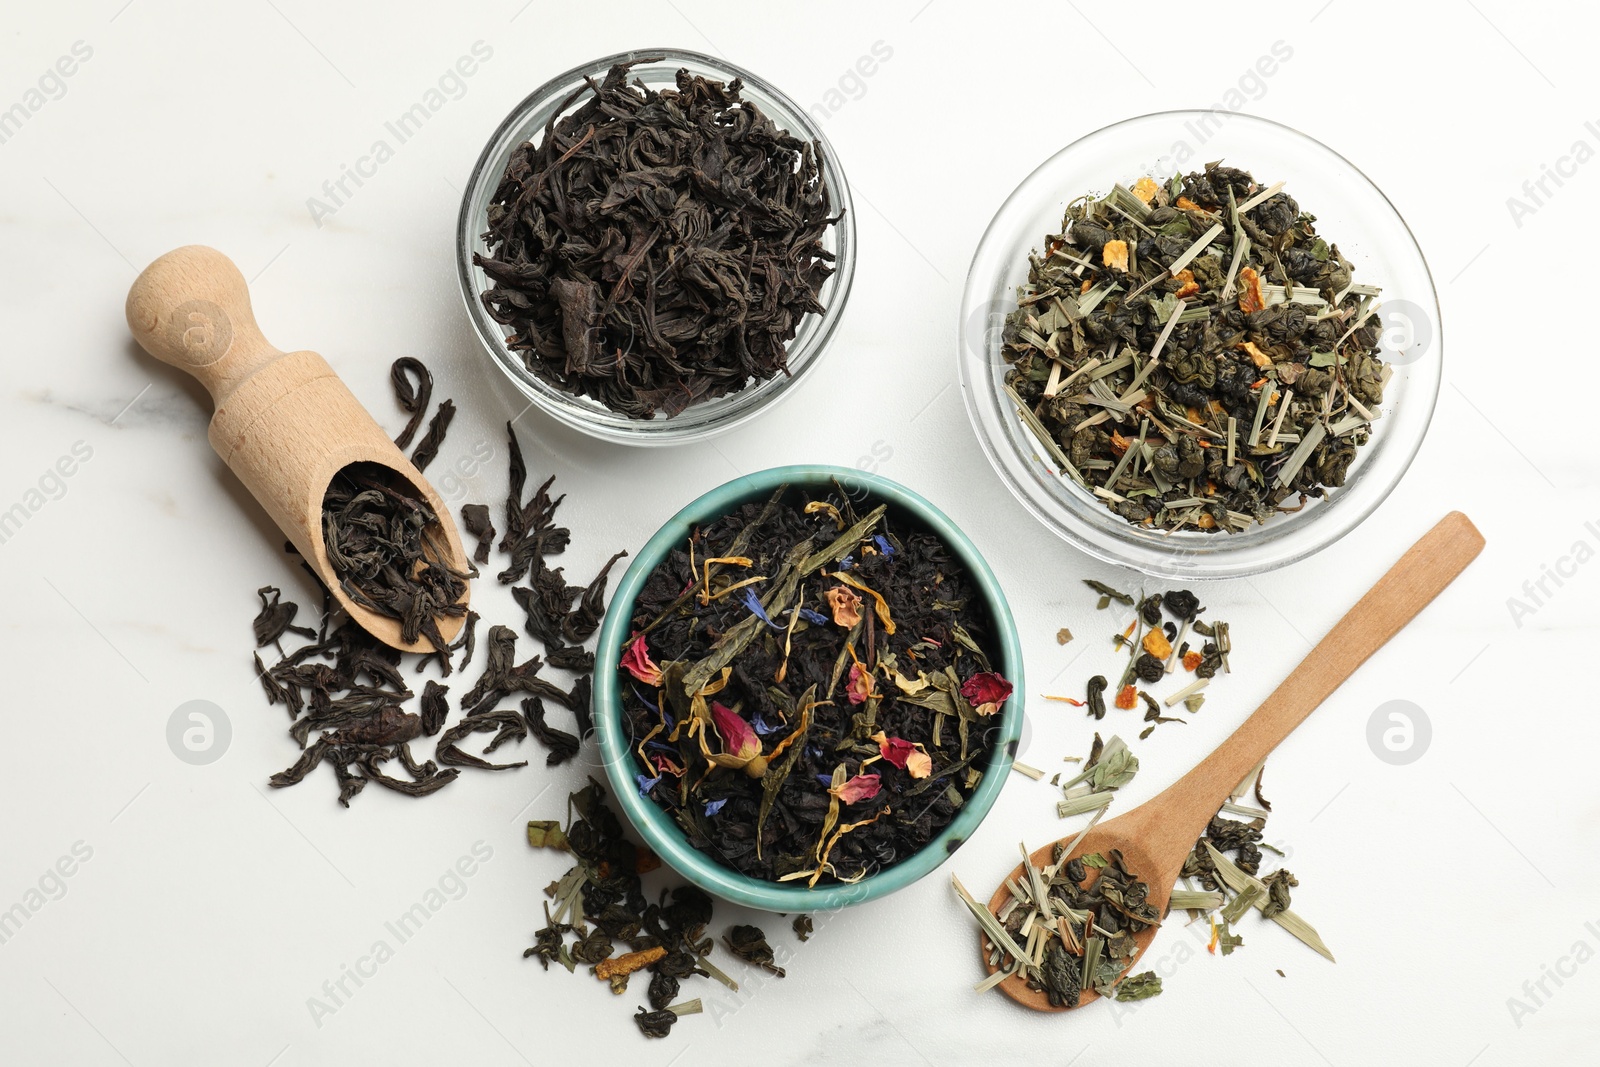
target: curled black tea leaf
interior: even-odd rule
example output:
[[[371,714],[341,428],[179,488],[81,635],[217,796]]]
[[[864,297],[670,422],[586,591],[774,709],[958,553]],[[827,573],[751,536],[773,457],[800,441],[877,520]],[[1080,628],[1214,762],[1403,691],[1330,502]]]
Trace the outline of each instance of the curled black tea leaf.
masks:
[[[396,447],[403,450],[410,444],[431,400],[433,381],[431,374],[421,361],[412,357],[401,357],[392,363],[390,377],[396,398],[403,410],[411,414],[410,420],[395,441]]]
[[[451,400],[447,399],[441,402],[423,437],[419,442],[411,457],[413,465],[420,471],[425,470],[436,457],[457,409]]]

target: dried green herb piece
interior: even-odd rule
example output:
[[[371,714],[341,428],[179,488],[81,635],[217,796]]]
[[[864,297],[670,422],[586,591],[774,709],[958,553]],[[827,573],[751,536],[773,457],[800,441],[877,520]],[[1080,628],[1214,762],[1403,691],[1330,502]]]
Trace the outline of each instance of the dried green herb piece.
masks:
[[[1104,609],[1111,600],[1130,606],[1135,606],[1135,600],[1129,595],[1096,580],[1088,579],[1082,579],[1085,584],[1105,598],[1099,606]]]
[[[1125,1002],[1148,999],[1162,993],[1162,979],[1153,971],[1147,971],[1126,978],[1116,986],[1116,1000]]]

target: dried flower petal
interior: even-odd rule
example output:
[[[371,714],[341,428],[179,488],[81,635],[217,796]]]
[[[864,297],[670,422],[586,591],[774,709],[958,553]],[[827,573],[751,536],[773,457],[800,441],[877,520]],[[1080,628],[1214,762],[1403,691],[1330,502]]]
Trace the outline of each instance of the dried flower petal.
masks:
[[[851,804],[874,798],[879,792],[881,784],[880,776],[876,774],[858,774],[835,788],[830,788],[829,792],[838,798],[842,803]]]
[[[875,693],[873,673],[858,662],[852,665],[849,671],[848,681],[846,693],[850,704],[862,704]]]
[[[1003,704],[1013,691],[1012,684],[998,673],[990,671],[974,674],[961,686],[961,692],[974,707],[990,703],[997,705]]]
[[[1239,272],[1240,292],[1238,303],[1240,310],[1249,313],[1260,311],[1266,307],[1261,278],[1253,267],[1245,267]]]
[[[837,625],[848,628],[854,627],[861,619],[860,609],[863,598],[843,584],[825,590],[824,595],[832,608],[833,620]]]
[[[910,776],[915,779],[927,778],[932,772],[932,758],[919,743],[915,750],[907,756],[905,768]]]
[[[761,753],[761,742],[752,727],[740,716],[719,702],[712,702],[711,713],[718,733],[722,740],[725,753],[741,759],[751,759]]]
[[[632,674],[638,680],[653,687],[660,687],[662,680],[662,670],[650,657],[646,639],[643,634],[637,634],[627,647],[621,661],[621,666]]]

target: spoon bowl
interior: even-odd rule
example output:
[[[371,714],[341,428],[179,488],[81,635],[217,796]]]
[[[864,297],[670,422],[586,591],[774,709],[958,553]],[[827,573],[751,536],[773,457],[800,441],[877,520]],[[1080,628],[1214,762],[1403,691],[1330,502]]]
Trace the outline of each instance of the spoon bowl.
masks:
[[[1451,512],[1418,540],[1334,627],[1252,715],[1204,761],[1154,799],[1075,838],[1057,842],[1070,850],[1065,859],[1119,848],[1128,872],[1148,886],[1147,900],[1157,914],[1165,915],[1176,880],[1195,843],[1231,792],[1340,684],[1433,600],[1482,550],[1484,539],[1464,513]],[[1051,1005],[1045,992],[1030,988],[1022,974],[1003,979],[998,988],[1013,1001],[1042,1012],[1071,1010]],[[996,891],[987,908],[996,916],[1013,897],[1006,883],[1028,877],[1020,863]],[[1138,950],[1129,964],[1129,972],[1154,939],[1159,922],[1133,935]],[[1055,842],[1030,854],[1029,863],[1037,868],[1052,864]],[[997,971],[988,937],[980,937],[982,958],[990,975]],[[1097,997],[1091,988],[1080,995],[1079,1006]]]

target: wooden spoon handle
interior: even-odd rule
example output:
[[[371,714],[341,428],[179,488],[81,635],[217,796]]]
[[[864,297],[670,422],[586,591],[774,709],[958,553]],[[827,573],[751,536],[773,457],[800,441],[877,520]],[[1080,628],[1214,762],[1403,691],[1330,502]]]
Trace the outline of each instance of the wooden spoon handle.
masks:
[[[1207,759],[1141,810],[1161,815],[1144,829],[1153,839],[1151,853],[1185,855],[1230,791],[1366,660],[1428,605],[1481,551],[1485,540],[1462,512],[1451,512],[1415,543],[1339,621],[1263,704]]]
[[[134,282],[126,302],[126,316],[133,335],[150,354],[193,375],[206,386],[219,407],[242,381],[284,355],[264,338],[255,321],[245,278],[226,255],[208,246],[190,245],[168,252],[151,263]]]

